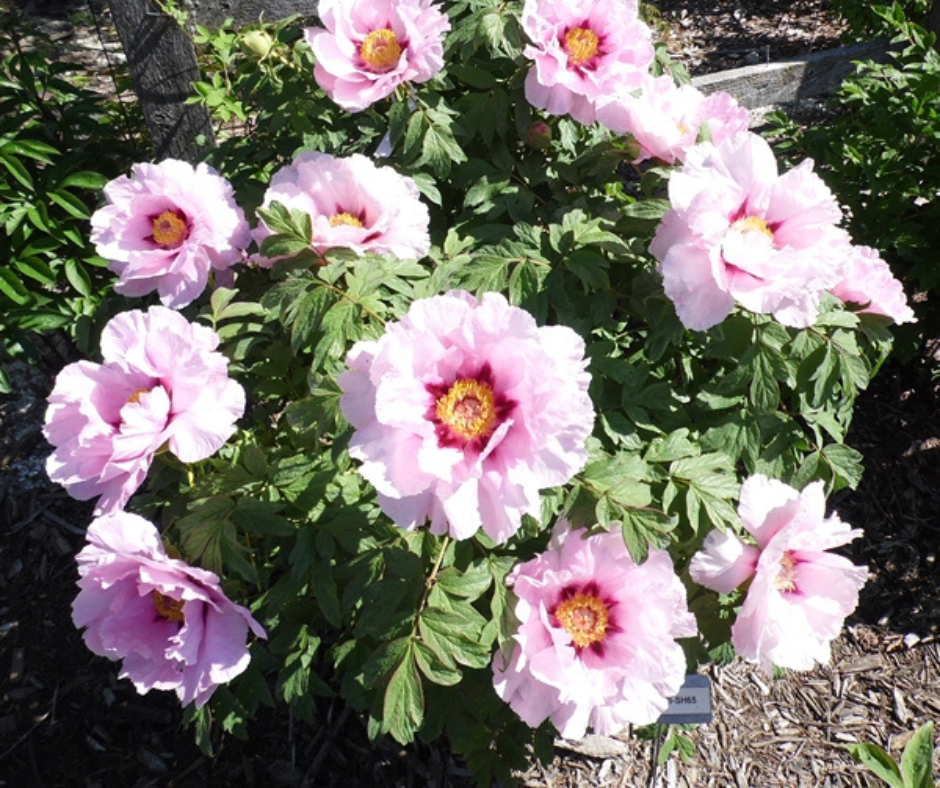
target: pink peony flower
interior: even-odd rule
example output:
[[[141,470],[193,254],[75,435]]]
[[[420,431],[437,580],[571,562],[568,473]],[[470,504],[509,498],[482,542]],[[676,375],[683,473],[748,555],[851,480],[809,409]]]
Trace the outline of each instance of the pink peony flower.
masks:
[[[687,606],[685,588],[676,575],[668,553],[653,549],[643,565],[634,563],[618,530],[586,537],[584,531],[571,531],[564,520],[557,525],[547,552],[515,567],[508,579],[517,599],[515,611],[519,624],[509,664],[499,652],[493,662],[495,690],[529,726],[536,727],[549,717],[563,738],[581,738],[589,725],[598,734],[610,736],[630,724],[644,725],[655,722],[684,682],[686,658],[676,639],[697,635],[696,623]]]
[[[314,74],[317,82],[332,100],[348,111],[357,112],[390,95],[398,85],[406,82],[425,83],[443,67],[443,36],[450,28],[449,18],[429,0],[320,0],[318,13],[325,28],[305,28],[305,37],[316,58]]]
[[[595,101],[638,86],[654,58],[650,29],[638,18],[637,0],[526,0],[522,15],[522,27],[532,43],[524,50],[524,55],[535,63],[528,72],[525,84],[526,99],[534,106],[554,115],[568,115],[585,125],[595,121]]]
[[[849,560],[826,551],[861,536],[861,530],[852,530],[835,515],[825,519],[825,501],[822,482],[813,483],[800,492],[781,482],[757,474],[747,479],[741,489],[739,514],[746,530],[753,536],[757,546],[746,544],[734,534],[712,531],[706,539],[702,550],[694,555],[689,568],[694,582],[725,594],[752,577],[745,601],[732,628],[732,644],[742,657],[761,666],[768,674],[774,665],[801,670],[811,669],[815,662],[828,662],[831,642],[840,633],[845,617],[857,607],[859,590],[867,580],[868,569],[852,564]]]
[[[113,660],[124,660],[120,678],[130,678],[141,695],[152,689],[175,690],[182,703],[203,706],[219,684],[226,683],[244,671],[251,659],[245,643],[248,628],[258,637],[267,637],[264,630],[245,608],[230,601],[221,589],[218,576],[168,556],[153,525],[139,516],[121,511],[95,519],[87,530],[88,543],[78,555],[79,593],[72,605],[75,627],[87,627],[83,637],[90,651]]]
[[[297,156],[292,164],[277,171],[270,182],[262,207],[267,208],[274,202],[310,215],[313,223],[312,248],[319,253],[335,247],[348,248],[357,253],[390,254],[400,258],[423,258],[430,248],[428,208],[419,200],[419,191],[412,178],[398,174],[392,167],[378,167],[369,159],[356,153],[345,159],[323,153],[308,151]],[[258,245],[272,232],[262,221],[253,233]],[[258,256],[254,259],[263,266],[271,266],[275,260]]]
[[[770,146],[757,135],[742,132],[717,145],[701,144],[689,150],[683,168],[672,175],[669,185],[670,207],[657,231],[649,250],[659,261],[665,289],[685,327],[702,331],[724,320],[736,302],[752,312],[773,314],[781,324],[797,327],[811,326],[817,317],[820,293],[839,283],[852,248],[847,233],[837,226],[842,214],[832,193],[812,170],[811,159],[780,176]]]
[[[103,187],[108,204],[93,213],[91,239],[100,255],[110,261],[110,267],[119,277],[114,290],[129,296],[141,296],[157,290],[163,305],[181,309],[197,298],[206,288],[210,270],[224,271],[242,260],[244,250],[250,242],[250,229],[242,211],[235,203],[231,184],[203,163],[194,168],[186,162],[168,159],[158,164],[134,164],[131,177],[121,176]]]
[[[597,120],[603,125],[620,134],[630,133],[641,147],[635,164],[653,157],[669,164],[684,160],[688,150],[697,143],[702,127],[706,126],[709,140],[716,146],[735,133],[748,131],[749,113],[731,95],[718,91],[707,96],[691,85],[677,86],[669,75],[655,77],[644,75],[638,94],[625,92],[612,97],[605,97],[597,102]]]
[[[104,364],[83,361],[67,365],[58,376],[46,411],[44,435],[55,448],[46,463],[49,478],[63,485],[73,497],[84,500],[100,495],[95,511],[96,515],[120,510],[145,479],[155,453],[165,447],[185,463],[210,457],[235,432],[234,423],[244,412],[245,396],[242,387],[227,376],[227,359],[215,350],[220,338],[209,328],[190,322],[173,310],[154,306],[145,313],[137,309],[117,315],[106,325],[100,341]]]
[[[884,315],[891,318],[895,323],[916,322],[913,310],[909,307],[902,284],[894,277],[889,266],[880,256],[877,250],[866,246],[854,246],[843,279],[829,291],[843,302],[849,302],[865,306],[859,311]]]
[[[539,327],[526,311],[509,305],[502,295],[487,292],[480,301],[464,291],[454,292],[414,302],[404,318],[389,324],[380,340],[356,343],[346,359],[349,370],[340,375],[342,411],[355,430],[350,443],[350,456],[362,461],[361,473],[378,489],[380,506],[400,526],[411,529],[430,519],[430,532],[465,540],[481,528],[495,541],[506,541],[520,526],[522,514],[540,515],[539,489],[564,484],[584,465],[587,456],[584,443],[593,426],[594,413],[589,394],[583,340],[566,326]]]

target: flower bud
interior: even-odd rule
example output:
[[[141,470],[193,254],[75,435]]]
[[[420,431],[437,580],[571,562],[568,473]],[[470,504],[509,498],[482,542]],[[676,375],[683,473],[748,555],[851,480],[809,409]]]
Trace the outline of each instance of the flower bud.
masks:
[[[544,150],[550,146],[552,138],[551,128],[544,121],[537,121],[532,123],[526,131],[525,140],[525,144],[531,148],[537,150]]]
[[[247,54],[263,59],[269,55],[274,46],[274,40],[269,34],[262,30],[256,30],[245,33],[241,39],[241,48]]]

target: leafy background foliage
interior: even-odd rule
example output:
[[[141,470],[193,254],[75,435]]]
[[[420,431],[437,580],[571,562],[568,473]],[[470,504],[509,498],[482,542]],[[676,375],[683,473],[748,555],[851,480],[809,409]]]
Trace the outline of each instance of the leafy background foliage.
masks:
[[[113,314],[114,306],[104,307],[113,277],[88,240],[88,220],[98,200],[102,185],[123,172],[141,155],[140,134],[129,130],[143,128],[129,116],[133,111],[82,87],[73,77],[64,78],[71,66],[50,59],[50,42],[34,34],[38,48],[23,50],[12,12],[0,14],[0,51],[6,52],[0,82],[0,237],[0,363],[18,356],[38,359],[37,335],[59,329],[85,353],[91,352],[103,316]],[[0,365],[0,392],[9,391],[9,380]]]

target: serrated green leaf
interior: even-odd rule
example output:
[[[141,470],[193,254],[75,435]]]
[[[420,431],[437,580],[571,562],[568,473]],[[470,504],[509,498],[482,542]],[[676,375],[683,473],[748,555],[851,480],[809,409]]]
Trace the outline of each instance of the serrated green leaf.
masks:
[[[397,668],[405,657],[412,643],[412,637],[408,635],[382,644],[369,658],[362,667],[363,682],[367,688],[372,688],[387,678],[391,672]]]
[[[426,678],[435,684],[443,686],[453,686],[460,682],[463,676],[460,670],[444,665],[432,649],[422,642],[416,642],[415,647],[415,659],[419,668]]]
[[[821,456],[828,464],[833,472],[838,478],[840,483],[836,484],[835,490],[845,486],[855,489],[861,481],[863,472],[863,456],[856,450],[843,444],[833,444],[823,447],[820,451]]]
[[[449,567],[441,572],[437,578],[436,585],[449,595],[463,598],[471,602],[482,596],[490,586],[492,579],[485,564],[480,564],[462,572],[453,567]]]

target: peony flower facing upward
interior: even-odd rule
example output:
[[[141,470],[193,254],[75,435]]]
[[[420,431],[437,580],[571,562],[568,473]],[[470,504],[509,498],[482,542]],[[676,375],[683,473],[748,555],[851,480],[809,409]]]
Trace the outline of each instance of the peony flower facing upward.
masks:
[[[245,396],[242,387],[227,376],[228,360],[215,350],[220,339],[210,328],[190,322],[173,310],[154,306],[145,313],[137,309],[117,315],[106,326],[100,339],[104,364],[82,361],[66,366],[57,377],[45,418],[44,435],[55,448],[45,465],[50,479],[64,486],[73,497],[85,500],[101,495],[94,513],[101,514],[120,510],[145,479],[155,453],[165,447],[185,463],[198,461],[214,454],[235,431],[235,422],[244,412]]]
[[[817,318],[820,294],[840,282],[852,248],[848,234],[837,226],[842,214],[832,193],[813,171],[813,160],[808,160],[782,175],[778,175],[776,159],[767,142],[755,134],[741,132],[716,145],[704,143],[689,149],[682,169],[671,176],[669,184],[670,209],[665,215],[649,248],[660,264],[666,295],[674,302],[679,318],[688,329],[704,330],[722,321],[737,303],[755,313],[771,313],[781,324],[805,328]]]
[[[121,511],[95,519],[88,528],[86,545],[77,557],[80,589],[72,607],[75,627],[87,628],[83,637],[90,651],[113,660],[124,660],[120,678],[130,678],[141,695],[152,689],[175,690],[182,703],[203,706],[219,684],[226,683],[244,671],[250,660],[245,638],[249,629],[258,637],[266,637],[264,630],[245,608],[230,601],[221,589],[218,576],[168,556],[153,525],[139,516]]]
[[[357,112],[390,95],[398,85],[406,82],[425,83],[443,67],[443,36],[450,28],[449,18],[430,0],[319,0],[318,13],[325,28],[305,28],[305,37],[316,58],[314,73],[316,81],[332,100],[348,111]]]
[[[515,567],[507,580],[517,598],[515,613],[519,623],[508,665],[499,652],[493,660],[495,692],[532,728],[549,718],[563,738],[581,739],[589,726],[600,735],[615,734],[629,724],[643,725],[655,722],[681,687],[686,673],[686,658],[676,639],[697,635],[696,623],[687,606],[685,589],[675,572],[667,552],[653,549],[643,565],[634,563],[618,530],[589,536],[561,521],[556,527],[547,552]]]
[[[510,305],[502,295],[487,292],[480,301],[464,291],[454,292],[414,302],[405,317],[388,325],[380,340],[355,344],[347,358],[348,371],[339,376],[342,411],[355,430],[350,442],[350,456],[362,461],[361,473],[376,487],[383,510],[401,527],[412,529],[431,519],[430,532],[465,540],[481,528],[496,541],[504,542],[520,527],[522,514],[540,515],[539,489],[564,484],[586,463],[585,440],[593,428],[594,412],[587,390],[589,381],[582,338],[566,326],[538,327],[529,313]]]
[[[851,529],[835,515],[826,519],[823,482],[815,482],[800,492],[781,482],[757,474],[747,479],[741,489],[739,512],[743,525],[757,545],[746,544],[734,534],[712,531],[706,539],[702,550],[694,555],[690,565],[691,578],[702,586],[727,594],[752,577],[746,598],[732,629],[732,642],[738,654],[770,673],[774,665],[801,670],[811,669],[815,662],[825,663],[829,661],[831,641],[838,636],[845,618],[857,607],[859,590],[867,580],[868,570],[827,551],[859,537],[863,531]]]
[[[890,268],[875,249],[865,246],[854,246],[843,279],[829,291],[842,301],[863,305],[860,311],[884,315],[891,318],[895,323],[916,322],[913,311],[908,304],[902,284],[893,276]]]
[[[749,113],[729,94],[719,91],[707,96],[691,85],[677,86],[669,74],[655,77],[644,75],[640,90],[636,95],[626,92],[599,100],[597,104],[597,120],[603,125],[620,134],[630,133],[641,147],[634,164],[654,157],[668,164],[683,161],[689,149],[697,143],[703,126],[707,127],[709,141],[717,145],[735,133],[748,131]]]
[[[343,159],[324,153],[309,151],[298,155],[292,164],[275,172],[261,206],[267,208],[274,202],[308,214],[312,220],[312,249],[321,254],[332,247],[350,248],[359,255],[368,252],[420,259],[426,255],[430,246],[428,208],[419,200],[419,191],[413,179],[399,174],[390,167],[378,167],[369,159],[357,153]],[[259,244],[272,233],[262,220],[254,232],[254,239]],[[273,265],[273,259],[256,256],[255,261],[264,266]]]
[[[110,269],[119,275],[116,292],[135,297],[156,291],[164,305],[180,309],[197,298],[206,289],[210,270],[224,271],[242,260],[250,239],[250,229],[242,211],[235,203],[231,185],[202,162],[195,168],[186,162],[168,159],[156,164],[135,164],[131,177],[121,176],[103,187],[108,204],[93,213],[91,239],[100,255],[110,261]]]
[[[526,99],[534,106],[554,115],[568,114],[580,123],[591,124],[595,119],[595,104],[598,100],[639,86],[654,57],[650,30],[638,17],[637,0],[526,0],[522,15],[522,26],[531,43],[523,54],[533,62],[525,82]]]

